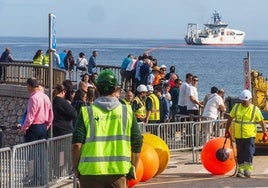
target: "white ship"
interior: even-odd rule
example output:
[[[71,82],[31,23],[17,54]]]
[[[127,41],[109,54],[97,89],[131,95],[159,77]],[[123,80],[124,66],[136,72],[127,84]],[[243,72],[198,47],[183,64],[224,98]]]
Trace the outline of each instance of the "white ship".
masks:
[[[228,24],[222,22],[218,12],[216,11],[215,11],[212,18],[210,23],[204,24],[204,26],[205,26],[203,30],[199,30],[197,24],[193,23],[188,23],[187,29],[187,33],[185,37],[185,41],[187,44],[202,45],[239,45],[243,44],[245,37],[245,32],[239,30],[233,29],[228,28]]]

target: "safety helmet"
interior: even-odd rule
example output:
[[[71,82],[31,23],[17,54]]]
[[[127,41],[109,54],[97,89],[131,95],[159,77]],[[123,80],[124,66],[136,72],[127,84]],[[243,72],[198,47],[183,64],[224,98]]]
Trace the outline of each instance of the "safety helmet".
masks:
[[[106,70],[101,71],[96,80],[96,85],[100,87],[101,89],[101,87],[105,87],[109,88],[114,87],[118,85],[118,82],[115,74],[112,70],[108,69],[104,69]]]
[[[147,92],[148,91],[146,86],[142,84],[141,84],[137,87],[137,91],[140,93],[143,92]]]
[[[167,68],[166,65],[164,65],[164,64],[160,66],[160,69],[166,69]]]
[[[154,89],[152,85],[147,85],[147,90],[150,91],[154,91]]]
[[[247,101],[251,99],[252,97],[252,95],[250,91],[246,89],[244,90],[240,93],[239,99],[245,101]]]

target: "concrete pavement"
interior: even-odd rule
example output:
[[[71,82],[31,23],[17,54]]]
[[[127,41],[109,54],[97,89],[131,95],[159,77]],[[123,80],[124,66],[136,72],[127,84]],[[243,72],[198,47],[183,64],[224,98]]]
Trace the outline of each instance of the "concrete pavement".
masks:
[[[146,188],[149,187],[160,188],[195,187],[204,187],[208,188],[223,187],[268,187],[268,150],[264,150],[256,153],[254,157],[254,168],[253,173],[251,178],[238,178],[233,176],[235,169],[231,171],[225,175],[213,175],[205,169],[201,163],[195,164],[191,163],[192,159],[192,152],[176,152],[172,154],[170,163],[167,168],[163,173],[152,179],[146,182],[141,182],[135,187],[142,187]]]
[[[205,169],[201,163],[192,163],[192,152],[190,151],[171,152],[171,156],[169,164],[166,170],[161,174],[145,182],[141,182],[134,187],[145,188],[161,188],[194,187],[204,187],[208,188],[225,187],[268,187],[268,149],[258,152],[254,157],[254,168],[253,173],[251,178],[241,178],[233,177],[234,169],[225,175],[213,175]],[[52,187],[63,188],[73,188],[72,180],[67,180]]]

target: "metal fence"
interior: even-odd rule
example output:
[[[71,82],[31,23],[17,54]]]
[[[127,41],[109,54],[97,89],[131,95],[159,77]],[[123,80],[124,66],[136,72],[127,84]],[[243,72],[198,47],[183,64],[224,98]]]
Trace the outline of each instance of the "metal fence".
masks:
[[[71,144],[72,134],[62,136],[48,139],[49,140],[40,140],[32,142],[16,145],[11,148],[4,148],[0,149],[0,188],[7,188],[12,187],[16,188],[25,187],[48,187],[54,185],[67,178],[73,176],[72,168],[71,155]]]
[[[0,151],[0,187],[3,188],[9,188],[10,186],[10,178],[11,158],[11,149],[9,148],[1,148]]]
[[[2,82],[6,84],[26,85],[26,80],[31,77],[36,77],[42,85],[46,87],[47,89],[49,86],[49,67],[45,66],[39,66],[33,65],[33,61],[15,60],[11,63],[0,62],[0,66],[2,67],[2,78],[3,78]],[[77,71],[76,66],[75,66],[73,71],[70,71],[70,75],[66,78],[66,71],[62,69],[54,68],[53,69],[53,89],[56,84],[58,84],[67,79],[71,79],[72,83],[77,83],[82,79],[78,77]],[[121,77],[120,72],[121,68],[119,66],[105,65],[97,65],[97,73],[98,73],[102,70],[107,69],[111,69],[115,73],[119,83],[121,84]]]
[[[48,168],[49,176],[49,184],[52,185],[70,177],[73,174],[72,169],[71,150],[72,134],[68,134],[68,135],[59,136],[59,137],[52,138],[47,141],[48,145],[48,151],[49,155],[48,158],[49,170]]]
[[[17,145],[11,148],[4,148],[0,149],[0,187],[2,188],[17,187],[15,188],[25,187],[42,186],[47,187],[52,186],[68,178],[73,176],[71,153],[71,144],[72,134],[62,136],[48,139],[49,140],[41,140]],[[199,154],[204,144],[211,139],[215,137],[224,136],[227,119],[222,120],[207,120],[195,122],[195,121],[176,122],[155,124],[147,124],[139,123],[140,129],[142,133],[148,132],[156,135],[163,139],[167,144],[171,152],[172,151],[181,151],[188,150],[192,151],[192,163],[199,163]]]
[[[193,159],[192,160],[193,163],[199,163],[199,154],[204,144],[214,137],[219,137],[224,136],[227,119],[221,120],[206,120],[205,121],[206,117],[197,116],[193,118],[197,118],[202,121],[195,121],[173,122],[169,123],[151,124],[147,124],[139,123],[140,129],[142,133],[146,133],[146,132],[157,135],[165,141],[171,151],[179,151],[192,150]]]
[[[11,187],[23,187],[42,186],[47,185],[48,180],[47,179],[48,172],[47,163],[47,154],[48,156],[47,147],[47,140],[39,140],[37,141],[31,142],[17,145],[12,148],[11,169],[12,174],[11,179]]]

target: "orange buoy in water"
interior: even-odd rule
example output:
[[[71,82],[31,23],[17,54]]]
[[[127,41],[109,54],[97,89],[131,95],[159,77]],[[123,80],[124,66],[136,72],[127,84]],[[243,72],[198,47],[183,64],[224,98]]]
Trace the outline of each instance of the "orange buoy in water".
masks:
[[[224,137],[218,137],[207,142],[204,146],[201,153],[201,160],[204,167],[204,168],[213,174],[217,175],[221,175],[225,174],[230,171],[235,167],[236,163],[234,153],[234,149],[230,147],[230,139],[227,139],[225,145],[224,145],[225,139]],[[224,146],[224,150],[223,147],[223,145]]]
[[[170,152],[168,146],[165,142],[164,140],[157,136],[153,134],[148,133],[144,133],[143,136],[143,143],[147,144],[153,147],[157,153],[158,155],[159,161],[159,165],[157,173],[156,172],[155,176],[161,174],[166,168],[170,159]]]
[[[151,146],[147,144],[143,143],[142,148],[140,155],[140,159],[142,160],[144,169],[143,174],[141,181],[144,182],[148,180],[153,177],[157,173],[159,165],[159,161],[158,156],[154,148]]]
[[[140,182],[141,178],[142,178],[144,169],[142,160],[140,158],[139,161],[138,165],[136,169],[136,173],[137,179],[135,180],[129,180],[128,182],[128,186],[129,188],[132,187]]]

